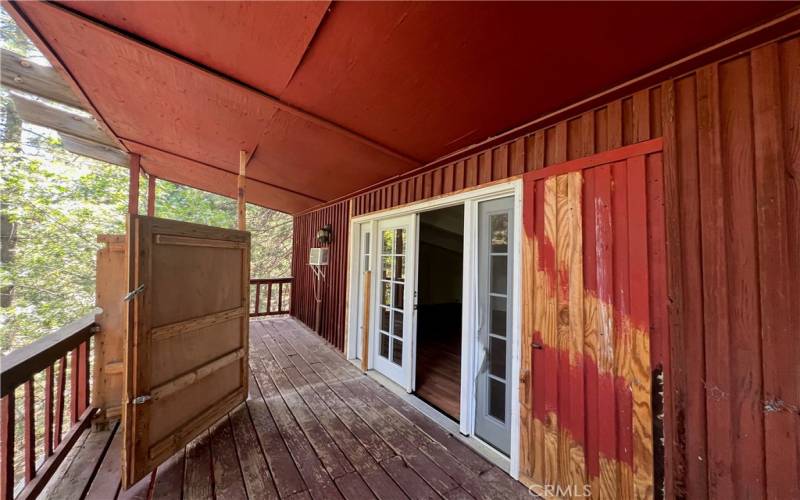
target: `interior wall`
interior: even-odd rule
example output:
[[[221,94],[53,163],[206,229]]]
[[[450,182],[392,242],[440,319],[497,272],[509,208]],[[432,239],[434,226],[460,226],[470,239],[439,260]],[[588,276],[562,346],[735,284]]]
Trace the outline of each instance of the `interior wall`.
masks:
[[[664,177],[668,288],[667,302],[669,331],[652,330],[650,367],[664,370],[664,390],[663,411],[664,441],[664,461],[656,456],[656,468],[664,464],[666,497],[694,498],[746,496],[780,498],[800,497],[800,347],[800,279],[800,121],[800,40],[794,35],[646,89],[502,145],[352,198],[355,216],[441,195],[656,137],[664,136]],[[332,210],[328,207],[295,218],[295,240],[306,241],[311,227],[297,223]],[[344,317],[326,333],[344,337]],[[331,265],[346,270],[346,249]],[[346,301],[343,281],[336,291],[342,306]],[[299,281],[293,292],[302,294],[309,281]],[[306,247],[296,245],[295,252],[307,252]]]
[[[418,302],[419,306],[426,305],[461,303],[462,289],[460,282],[450,278],[456,275],[460,276],[463,271],[463,263],[462,252],[458,252],[425,242],[420,242],[419,250],[420,270],[420,280],[418,286]]]
[[[418,294],[417,303],[421,306],[429,305],[460,304],[462,300],[463,248],[463,231],[464,211],[463,206],[451,207],[420,214],[418,278]]]

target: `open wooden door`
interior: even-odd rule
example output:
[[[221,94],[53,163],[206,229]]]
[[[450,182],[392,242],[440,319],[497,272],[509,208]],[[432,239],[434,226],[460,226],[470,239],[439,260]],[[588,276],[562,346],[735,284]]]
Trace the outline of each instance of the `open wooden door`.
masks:
[[[129,300],[125,358],[125,397],[122,416],[124,448],[122,478],[123,488],[129,487],[175,453],[246,398],[248,377],[249,269],[250,233],[142,216],[131,216],[128,235],[129,269],[128,284],[133,296]]]

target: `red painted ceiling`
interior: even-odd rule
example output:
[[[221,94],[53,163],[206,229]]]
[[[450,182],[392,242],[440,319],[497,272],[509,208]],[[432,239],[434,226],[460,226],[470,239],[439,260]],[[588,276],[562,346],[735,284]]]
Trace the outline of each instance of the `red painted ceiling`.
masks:
[[[238,149],[255,150],[247,175],[260,185],[256,203],[292,212],[338,197],[519,125],[687,55],[786,11],[789,5],[778,3],[571,3],[205,2],[66,2],[66,9],[52,4],[20,3],[14,4],[62,62],[104,120],[125,145],[168,177],[172,167],[176,181],[191,183],[187,162],[200,172],[216,168],[213,177],[237,171]],[[193,183],[205,189],[220,182],[209,179]]]

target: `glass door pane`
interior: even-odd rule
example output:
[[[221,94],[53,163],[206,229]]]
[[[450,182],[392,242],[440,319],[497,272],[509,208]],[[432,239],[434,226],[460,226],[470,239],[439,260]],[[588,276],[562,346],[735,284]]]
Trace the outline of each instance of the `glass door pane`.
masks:
[[[478,330],[476,334],[480,364],[476,379],[475,434],[505,454],[509,454],[510,442],[510,349],[508,336],[511,330],[512,251],[512,236],[508,229],[512,220],[513,198],[504,198],[485,202],[479,204],[478,227]]]
[[[376,301],[377,333],[376,343],[378,347],[374,365],[375,369],[402,385],[406,386],[405,373],[408,364],[406,359],[407,345],[411,327],[407,323],[411,317],[410,300],[406,279],[409,260],[413,253],[409,244],[410,231],[413,226],[413,217],[404,217],[380,222],[378,234],[379,241],[377,258],[380,265],[380,271],[378,275],[378,300]]]

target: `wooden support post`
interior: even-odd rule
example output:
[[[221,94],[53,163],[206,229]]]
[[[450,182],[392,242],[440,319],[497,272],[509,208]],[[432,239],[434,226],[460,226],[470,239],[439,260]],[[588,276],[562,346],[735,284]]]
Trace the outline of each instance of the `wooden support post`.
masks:
[[[155,207],[156,183],[157,179],[153,174],[148,174],[148,180],[147,203],[147,216],[155,216]]]
[[[246,198],[245,194],[246,190],[246,166],[248,158],[247,150],[240,150],[240,163],[238,181],[237,201],[238,205],[238,230],[246,230]]]
[[[128,213],[132,215],[138,214],[139,192],[140,160],[140,155],[136,154],[131,154],[131,158],[129,170],[129,206]]]

